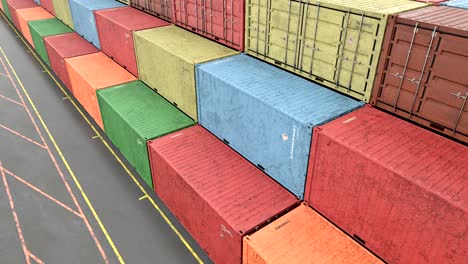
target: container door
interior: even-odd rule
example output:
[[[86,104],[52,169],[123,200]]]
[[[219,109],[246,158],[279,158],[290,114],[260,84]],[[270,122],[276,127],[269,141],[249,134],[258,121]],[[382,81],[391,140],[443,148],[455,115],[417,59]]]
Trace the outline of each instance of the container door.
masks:
[[[243,10],[243,1],[225,0],[204,0],[205,6],[204,32],[213,36],[217,40],[221,39],[224,43],[239,47],[241,46],[241,39],[240,34],[243,34]]]
[[[181,24],[181,25],[190,29],[195,32],[204,32],[204,12],[203,8],[204,0],[178,0],[175,6],[176,10],[175,9],[176,15],[176,20],[177,24]]]
[[[422,29],[417,26],[409,26],[400,24],[395,26],[394,36],[387,57],[387,63],[382,86],[379,96],[380,101],[389,105],[396,109],[403,110],[411,114],[418,110],[420,106],[420,99],[424,91],[425,86],[425,82],[434,54],[435,48],[439,39],[435,31]]]
[[[451,130],[468,136],[468,105],[467,101],[468,93],[468,39],[450,35],[442,34],[440,44],[438,48],[432,69],[422,101],[421,109],[418,115],[435,123],[430,126],[436,129],[440,125]],[[444,129],[439,127],[440,131]]]
[[[172,20],[172,6],[173,4],[172,0],[131,0],[130,3],[131,6],[142,10],[146,12],[154,15],[160,18],[170,21]]]
[[[247,0],[246,3],[247,14],[246,39],[246,52],[253,53],[253,54],[266,56],[267,44],[269,41],[268,33],[267,29],[269,24],[268,16],[269,12],[269,7],[271,3],[271,0]]]
[[[333,82],[337,62],[336,58],[344,16],[343,12],[322,7],[318,5],[305,4],[304,8],[303,29],[303,37],[304,43],[301,51],[300,66],[300,70],[314,76]]]
[[[299,66],[298,63],[301,44],[301,30],[302,12],[304,5],[294,1],[277,0],[271,2],[271,18],[269,26],[270,40],[267,49],[267,56],[274,60],[276,65],[286,65],[298,70]]]
[[[345,89],[349,92],[354,92],[366,97],[373,85],[372,80],[369,82],[371,67],[377,67],[371,63],[374,56],[379,56],[380,48],[375,52],[376,44],[376,40],[379,29],[380,20],[365,16],[364,13],[360,14],[348,13],[343,21],[343,27],[342,31],[339,51],[337,59],[337,68],[334,78],[335,83],[337,88]]]

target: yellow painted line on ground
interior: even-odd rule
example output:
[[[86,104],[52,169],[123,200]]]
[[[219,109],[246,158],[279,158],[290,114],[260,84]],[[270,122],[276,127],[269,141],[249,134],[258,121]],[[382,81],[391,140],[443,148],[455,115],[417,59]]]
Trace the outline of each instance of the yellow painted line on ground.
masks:
[[[147,198],[149,197],[145,195],[141,197],[140,196],[139,201],[140,201],[146,198]]]
[[[190,245],[180,232],[152,198],[148,194],[145,189],[136,178],[106,141],[103,138],[100,133],[96,128],[90,121],[73,100],[69,100],[72,104],[91,128],[99,137],[101,141],[107,148],[114,157],[126,172],[131,178],[141,191],[147,198],[156,210],[166,222],[193,256],[198,262],[198,263],[203,264],[204,262]],[[63,87],[57,80],[35,53],[36,52],[31,52],[34,56],[39,62],[52,79],[65,95],[69,96],[66,91]],[[5,20],[20,38],[28,49],[31,50],[31,47],[27,45],[26,41],[24,39],[5,17],[2,13]],[[113,247],[114,251],[117,250]],[[119,256],[119,260],[121,259]]]
[[[3,50],[0,46],[0,51],[11,69],[14,75],[22,89],[30,104],[50,139],[63,162],[69,173],[72,177],[83,198],[87,204],[94,217],[113,250],[118,259],[121,264],[125,264],[125,262],[120,254],[108,232],[98,215],[82,187],[68,163],[61,150],[58,146],[54,138],[51,134],[47,126],[28,93],[20,79],[17,74],[10,61]],[[24,39],[20,36],[18,32],[11,24],[6,18],[4,14],[2,13],[3,18],[10,26],[20,38],[26,46],[49,74],[50,74],[42,62],[26,43]]]

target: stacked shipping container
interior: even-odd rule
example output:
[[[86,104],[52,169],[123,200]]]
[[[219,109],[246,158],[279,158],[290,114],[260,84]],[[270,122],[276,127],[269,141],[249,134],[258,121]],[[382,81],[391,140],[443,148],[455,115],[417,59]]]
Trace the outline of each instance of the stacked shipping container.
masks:
[[[372,104],[388,111],[390,111],[468,143],[468,78],[466,73],[468,68],[468,10],[439,6],[434,6],[391,17],[387,29],[384,48],[383,48],[372,99]]]
[[[302,199],[306,182],[304,199],[359,242],[364,243],[387,261],[398,263],[418,262],[441,263],[448,259],[461,263],[466,254],[467,198],[467,148],[372,108],[357,110],[362,104],[245,55],[234,56],[236,52],[110,0],[89,3],[85,0],[71,0],[79,31],[95,44],[100,43],[104,52],[149,85],[138,81],[128,72],[76,34],[51,35],[69,32],[63,24],[54,19],[54,27],[45,26],[48,20],[31,22],[33,36],[29,41],[95,120],[145,181],[161,198],[213,260],[220,263],[240,263],[243,243],[244,263],[286,263],[314,261],[375,263],[379,261],[304,204],[262,229],[267,222],[297,205],[297,200],[277,182]],[[391,15],[426,5],[403,0],[381,1],[317,1],[253,0],[247,3],[246,51],[250,54],[356,97],[368,101],[375,83],[372,104],[436,129],[466,142],[466,87],[462,65],[468,63],[463,44],[466,37],[466,10],[445,7],[429,7],[397,15]],[[198,1],[162,1],[136,0],[131,2],[180,26],[239,50],[242,46],[243,26],[243,2],[226,0]],[[28,21],[49,13],[39,7],[17,10],[19,28],[26,24],[25,36],[29,34]],[[59,17],[73,27],[68,0],[53,0],[53,7]],[[177,106],[212,132],[214,136],[199,126],[189,127],[195,122],[171,104]],[[385,29],[387,27],[377,78],[374,78]],[[8,2],[25,0],[3,0],[8,8]],[[245,156],[250,163],[233,150]]]
[[[40,7],[34,7],[36,8],[31,8],[16,10],[19,27],[18,28],[21,32],[27,41],[34,47],[34,43],[31,34],[30,29],[28,23],[30,21],[40,20],[47,19],[51,19],[54,17],[53,16],[42,8]]]
[[[16,27],[19,27],[19,22],[17,16],[17,10],[21,9],[38,7],[39,6],[35,3],[29,0],[12,0],[8,2],[7,3],[8,9],[10,13],[12,22],[13,22]]]

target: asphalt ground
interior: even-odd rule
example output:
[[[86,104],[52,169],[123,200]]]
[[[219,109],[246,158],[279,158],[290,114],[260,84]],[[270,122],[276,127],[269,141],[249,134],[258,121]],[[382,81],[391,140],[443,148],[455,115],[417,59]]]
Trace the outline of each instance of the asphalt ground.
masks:
[[[0,11],[0,263],[49,263],[53,264],[76,263],[136,263],[212,263],[208,257],[164,205],[144,183],[100,129],[33,51],[11,26]]]

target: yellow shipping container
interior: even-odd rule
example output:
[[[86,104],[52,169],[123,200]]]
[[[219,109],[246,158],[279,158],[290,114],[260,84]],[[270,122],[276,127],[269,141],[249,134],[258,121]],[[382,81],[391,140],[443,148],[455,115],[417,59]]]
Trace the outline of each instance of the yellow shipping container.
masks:
[[[70,9],[69,4],[69,0],[52,0],[52,1],[54,8],[56,17],[60,20],[65,24],[71,28],[74,29],[74,24],[72,18]]]
[[[237,54],[238,52],[228,48],[183,29],[173,26],[162,27],[134,32],[134,39],[137,62],[140,79],[159,93],[195,120],[197,120],[197,109],[195,81],[195,65],[201,63]]]
[[[319,1],[311,0],[294,1],[284,0],[246,0],[246,36],[245,51],[249,54],[298,74],[334,89],[338,90],[358,99],[369,102],[386,27],[389,15],[423,7],[428,4],[407,0],[323,0]]]

